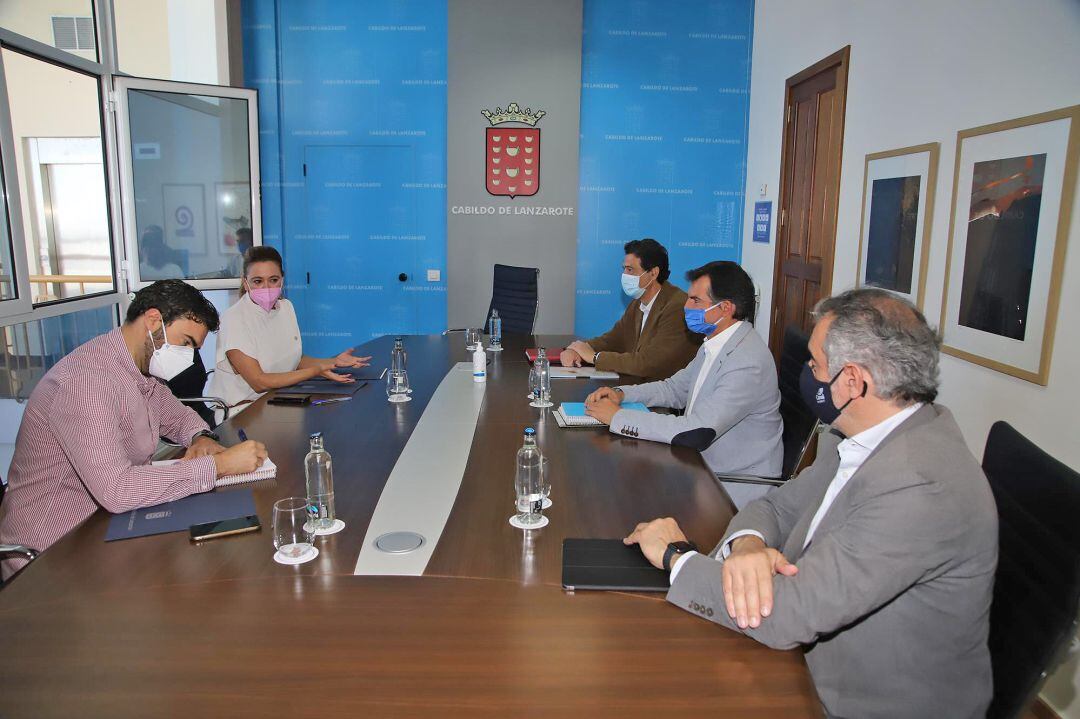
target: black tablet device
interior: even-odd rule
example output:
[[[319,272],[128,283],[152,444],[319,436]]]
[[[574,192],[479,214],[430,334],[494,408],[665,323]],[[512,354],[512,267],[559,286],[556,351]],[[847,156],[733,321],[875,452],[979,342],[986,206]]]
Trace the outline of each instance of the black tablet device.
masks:
[[[669,588],[669,573],[651,566],[637,545],[625,546],[621,539],[576,539],[566,538],[563,543],[563,565],[562,586],[568,590],[613,590],[655,592],[666,592]]]

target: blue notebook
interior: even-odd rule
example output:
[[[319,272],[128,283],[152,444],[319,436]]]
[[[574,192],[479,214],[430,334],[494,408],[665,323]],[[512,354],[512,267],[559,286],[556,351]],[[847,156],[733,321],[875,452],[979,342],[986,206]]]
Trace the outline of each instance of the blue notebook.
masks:
[[[563,402],[561,405],[562,412],[567,418],[576,417],[586,417],[585,404],[582,402]],[[620,409],[649,412],[648,407],[642,403],[638,402],[628,402],[620,405]]]
[[[105,539],[111,541],[186,530],[193,525],[243,517],[257,514],[251,487],[242,490],[216,491],[193,495],[178,500],[114,515],[110,520]]]

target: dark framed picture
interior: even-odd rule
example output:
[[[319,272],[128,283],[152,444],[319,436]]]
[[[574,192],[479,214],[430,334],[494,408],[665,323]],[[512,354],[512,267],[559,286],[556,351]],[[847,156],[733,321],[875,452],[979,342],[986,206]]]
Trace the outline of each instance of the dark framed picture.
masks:
[[[874,286],[889,290],[908,299],[921,308],[924,301],[926,271],[929,254],[930,233],[939,151],[938,142],[868,154],[865,160],[862,216],[860,226],[859,263],[857,284]]]
[[[1048,379],[1068,231],[1077,175],[1080,105],[958,132],[953,199],[941,325],[944,352],[1044,386]]]

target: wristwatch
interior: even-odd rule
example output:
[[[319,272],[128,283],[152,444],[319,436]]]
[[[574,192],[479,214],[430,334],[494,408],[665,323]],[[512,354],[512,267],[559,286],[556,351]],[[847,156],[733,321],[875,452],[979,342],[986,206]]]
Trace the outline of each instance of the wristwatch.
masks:
[[[216,442],[220,442],[220,436],[214,432],[210,430],[201,430],[191,437],[191,442],[192,444],[199,438],[204,436],[209,438]]]
[[[663,566],[666,571],[670,571],[672,566],[672,559],[677,555],[681,555],[691,551],[697,551],[697,546],[693,542],[685,541],[670,542],[663,556]]]

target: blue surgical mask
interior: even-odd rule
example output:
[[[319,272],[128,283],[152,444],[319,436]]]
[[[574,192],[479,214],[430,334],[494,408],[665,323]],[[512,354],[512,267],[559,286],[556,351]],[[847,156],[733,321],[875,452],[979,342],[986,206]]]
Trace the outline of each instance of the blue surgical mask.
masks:
[[[652,283],[652,281],[644,287],[639,287],[639,276],[631,275],[627,273],[623,273],[621,277],[621,282],[624,293],[633,299],[638,299],[643,295],[646,290]]]
[[[710,307],[705,309],[698,309],[684,308],[684,315],[686,326],[693,332],[706,335],[712,334],[717,328],[717,324],[708,323],[705,319],[706,313],[719,306],[722,303],[717,303]]]

